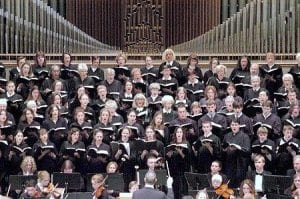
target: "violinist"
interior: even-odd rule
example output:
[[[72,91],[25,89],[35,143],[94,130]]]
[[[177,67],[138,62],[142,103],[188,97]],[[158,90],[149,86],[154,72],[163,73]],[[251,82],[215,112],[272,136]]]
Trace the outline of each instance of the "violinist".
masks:
[[[106,191],[104,184],[105,186],[105,180],[102,174],[97,174],[92,176],[91,181],[92,187],[94,191],[93,194],[93,199],[108,199],[108,195],[107,190]]]
[[[38,174],[38,181],[36,187],[38,191],[42,193],[41,196],[43,197],[58,198],[62,195],[61,194],[56,187],[50,181],[50,175],[47,171],[43,170],[45,171],[39,171]]]
[[[24,191],[19,198],[20,199],[33,199],[42,198],[42,194],[41,192],[37,190],[36,185],[36,181],[33,179],[26,181],[25,184],[25,189]],[[0,198],[2,198],[1,196]]]
[[[228,183],[226,184],[223,183],[223,180],[221,175],[220,174],[216,174],[212,176],[212,185],[216,195],[217,196],[212,198],[223,199],[235,199],[234,195],[234,191],[228,187]]]

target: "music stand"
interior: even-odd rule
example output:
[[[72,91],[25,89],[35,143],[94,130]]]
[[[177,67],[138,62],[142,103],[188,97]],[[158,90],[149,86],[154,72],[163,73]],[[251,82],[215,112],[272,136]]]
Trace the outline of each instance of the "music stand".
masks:
[[[205,188],[209,188],[210,186],[208,175],[209,174],[202,174],[189,172],[185,172],[185,177],[189,185],[192,189],[193,190],[200,190]]]
[[[65,193],[63,198],[66,199],[80,199],[84,198],[89,199],[87,198],[92,198],[92,192],[74,192],[70,193]]]
[[[268,193],[266,194],[267,198],[278,199],[292,199],[292,197],[287,195],[283,195],[272,193]]]
[[[167,171],[164,169],[160,169],[162,170],[155,170],[155,172],[157,180],[156,185],[160,186],[165,185],[166,185],[167,181]],[[146,173],[150,170],[146,169],[140,169],[142,170],[138,170],[139,173],[140,185],[144,186],[143,185],[145,184],[144,180]]]
[[[284,190],[291,186],[292,183],[291,178],[290,176],[269,175],[268,175],[263,175],[263,184],[265,192],[268,193],[284,194]]]
[[[67,194],[69,189],[72,190],[79,190],[82,188],[80,187],[81,181],[81,177],[80,173],[66,173],[54,172],[53,175],[53,183],[54,185],[58,184],[58,187],[61,188],[65,188],[66,192]]]
[[[36,182],[37,180],[37,176],[35,175],[31,175],[27,176],[23,175],[10,175],[9,178],[9,183],[11,186],[11,190],[23,190],[25,187],[26,181],[28,181],[34,179]]]
[[[124,183],[123,174],[121,173],[114,173],[110,174],[104,173],[100,173],[102,174],[104,178],[108,175],[108,177],[105,184],[108,185],[105,187],[109,190],[113,190],[119,192],[123,192],[124,190]],[[88,173],[87,176],[86,190],[92,192],[93,190],[91,183],[91,177],[97,173]]]

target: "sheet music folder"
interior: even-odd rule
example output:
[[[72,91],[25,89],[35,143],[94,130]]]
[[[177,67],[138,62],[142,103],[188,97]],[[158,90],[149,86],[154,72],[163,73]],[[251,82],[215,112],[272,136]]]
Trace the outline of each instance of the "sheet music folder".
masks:
[[[26,181],[28,181],[32,179],[35,179],[33,180],[37,181],[37,175],[31,175],[27,176],[23,175],[10,175],[9,178],[9,183],[11,186],[11,190],[23,190],[23,188],[25,188]]]
[[[160,169],[162,170],[155,170],[157,180],[156,185],[163,186],[161,185],[166,185],[167,181],[167,171],[164,169]],[[139,173],[139,174],[140,183],[143,187],[145,183],[144,184],[144,180],[145,174],[150,170],[146,169],[142,169],[138,171]]]
[[[80,185],[81,177],[80,173],[66,173],[54,172],[53,175],[53,183],[54,185],[58,184],[58,187],[61,188],[66,188],[68,192],[69,189],[74,190],[80,190]]]
[[[209,179],[207,174],[202,174],[189,172],[185,172],[185,177],[189,185],[192,189],[193,190],[200,190],[205,188],[209,188],[210,186]]]
[[[289,176],[271,175],[263,175],[263,185],[266,193],[273,193],[280,194],[284,194],[284,190],[291,186],[292,182],[291,177]]]

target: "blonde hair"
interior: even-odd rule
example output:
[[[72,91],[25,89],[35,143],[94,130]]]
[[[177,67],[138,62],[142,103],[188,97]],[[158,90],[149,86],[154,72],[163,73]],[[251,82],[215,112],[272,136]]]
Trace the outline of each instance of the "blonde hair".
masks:
[[[162,56],[162,60],[166,61],[166,54],[172,54],[173,56],[173,60],[177,59],[176,58],[174,51],[171,49],[167,49],[163,52]]]
[[[34,173],[37,169],[36,163],[34,158],[31,156],[25,156],[21,163],[20,168],[24,171],[25,168],[27,163],[32,163],[32,172]]]

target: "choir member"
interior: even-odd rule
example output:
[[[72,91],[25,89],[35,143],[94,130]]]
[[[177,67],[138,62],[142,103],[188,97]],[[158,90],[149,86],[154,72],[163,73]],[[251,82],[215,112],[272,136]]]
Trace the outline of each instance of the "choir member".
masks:
[[[112,120],[111,113],[108,108],[105,108],[100,111],[100,113],[98,123],[93,127],[96,129],[100,129],[103,133],[103,142],[107,144],[108,144],[112,141],[116,140],[116,127],[112,124]]]
[[[176,199],[180,199],[182,196],[187,194],[188,188],[188,187],[184,173],[189,171],[190,170],[191,156],[191,148],[185,137],[184,131],[181,127],[177,127],[174,132],[172,136],[172,140],[170,144],[170,145],[167,146],[165,150],[166,154],[166,161],[168,161],[168,163],[170,171],[170,175],[174,180],[173,184],[174,198]]]
[[[233,107],[234,113],[230,118],[230,120],[235,119],[237,119],[238,120],[243,131],[245,133],[252,139],[254,135],[252,123],[252,119],[251,119],[243,113],[243,102],[235,101],[234,101],[232,105]]]
[[[26,106],[27,102],[31,101],[35,101],[35,102],[37,106],[37,112],[38,114],[42,114],[42,115],[44,114],[47,107],[48,107],[46,102],[43,100],[40,92],[38,86],[33,86],[31,89],[29,94],[27,98],[24,103]]]
[[[64,118],[60,116],[59,108],[55,105],[50,105],[47,111],[47,116],[42,125],[49,133],[49,140],[54,143],[57,149],[60,149],[62,143],[66,140],[67,136],[67,131],[66,133],[67,127],[67,120]]]
[[[39,130],[41,126],[39,122],[35,121],[34,120],[34,112],[32,109],[26,108],[23,111],[23,113],[20,119],[20,121],[17,128],[23,132],[25,137],[26,137],[26,141],[25,141],[31,148],[34,144],[38,139],[38,130]]]
[[[60,149],[60,157],[61,155],[63,161],[67,159],[71,160],[74,164],[77,172],[84,173],[86,172],[87,161],[86,160],[86,151],[84,143],[81,140],[80,130],[77,128],[71,128],[68,133],[68,136],[67,141],[64,141]]]
[[[227,90],[227,96],[231,96],[233,97],[235,101],[242,102],[243,102],[243,100],[241,96],[244,96],[242,95],[237,93],[237,89],[235,85],[235,83],[234,85],[231,81],[228,85],[226,92]]]
[[[175,96],[176,91],[178,86],[178,80],[175,78],[171,76],[172,72],[171,67],[170,65],[165,65],[160,69],[162,69],[161,74],[162,72],[162,77],[156,81],[156,82],[160,84],[161,90],[162,91],[161,94],[162,96],[166,95],[170,95]]]
[[[299,89],[300,89],[300,75],[299,77],[300,73],[300,53],[297,53],[296,56],[296,64],[290,68],[289,72],[288,73],[292,74],[293,78],[295,82],[296,87]]]
[[[227,77],[226,76],[227,67],[223,65],[219,65],[217,66],[216,67],[216,75],[209,78],[207,85],[209,85],[214,86],[217,90],[218,96],[221,100],[222,99],[226,96],[226,92],[228,85],[231,80]]]
[[[109,145],[102,142],[104,137],[103,132],[99,129],[95,129],[93,132],[93,140],[91,145],[87,147],[87,159],[89,163],[88,170],[89,173],[105,173],[106,171],[106,167],[111,157],[111,150]]]
[[[107,88],[103,85],[98,85],[97,88],[97,95],[94,100],[93,99],[92,105],[91,105],[95,112],[97,117],[99,116],[100,112],[104,107],[106,102],[109,100],[108,95]]]
[[[137,152],[133,141],[131,139],[130,141],[131,134],[132,132],[130,128],[126,127],[125,127],[121,130],[119,142],[116,143],[117,147],[115,148],[117,149],[113,151],[113,158],[117,161],[119,166],[119,171],[124,174],[123,175],[125,185],[124,190],[128,192],[128,185],[133,179],[134,181],[135,171],[135,166],[137,162]],[[115,147],[113,147],[112,145],[112,151]]]
[[[145,59],[145,67],[144,65],[141,69],[143,79],[147,82],[148,85],[150,85],[150,84],[155,82],[158,77],[158,70],[157,68],[153,66],[152,59],[150,56],[146,56]]]
[[[178,87],[176,92],[175,101],[175,108],[177,109],[180,104],[184,104],[187,110],[189,110],[191,103],[191,102],[188,97],[187,94],[187,90],[183,87]]]
[[[251,149],[252,154],[251,154],[253,161],[254,159],[254,157],[258,155],[262,155],[264,157],[265,161],[265,169],[270,172],[275,173],[275,145],[274,141],[270,140],[268,137],[268,129],[265,127],[259,127],[257,131],[257,137],[259,137],[255,140],[253,142],[251,146],[252,151]]]
[[[6,110],[0,110],[0,125],[1,137],[2,139],[0,140],[5,140],[11,143],[15,128],[15,127],[13,123],[9,120],[8,113]]]
[[[120,95],[120,99],[118,112],[122,115],[123,118],[125,118],[128,111],[129,110],[131,109],[134,101],[134,96],[135,98],[133,84],[131,81],[126,81],[125,84],[124,88],[124,92]]]
[[[152,119],[154,115],[157,111],[161,110],[162,104],[162,98],[159,94],[160,90],[160,85],[158,83],[154,82],[149,85],[150,96],[146,98],[149,104],[148,110],[149,109],[150,116]]]
[[[40,51],[38,51],[35,56],[34,59],[35,64],[31,67],[33,67],[33,73],[38,79],[38,84],[40,87],[42,83],[48,76],[49,71],[48,70],[46,56],[44,52]]]
[[[25,142],[23,133],[19,130],[17,130],[16,134],[15,134],[13,142],[10,145],[8,150],[8,154],[9,168],[8,166],[9,172],[10,174],[15,175],[19,173],[20,171],[20,165],[23,159],[26,155],[31,155],[32,153],[31,147],[28,146]]]
[[[123,87],[121,81],[120,81],[114,78],[116,74],[114,70],[110,68],[107,68],[104,73],[105,79],[99,84],[106,86],[108,93],[111,97],[113,99],[119,102],[120,95],[121,95],[123,91]]]
[[[131,69],[130,67],[126,65],[127,60],[127,56],[123,53],[121,53],[116,56],[115,60],[117,64],[116,68],[115,66],[114,68],[116,76],[114,77],[115,79],[120,81],[123,84],[125,81],[130,79]]]
[[[111,121],[112,125],[116,127],[118,129],[124,122],[124,118],[116,112],[116,111],[118,107],[117,103],[115,102],[117,101],[112,100],[108,100],[105,104],[105,108],[107,108],[110,112],[111,117]]]
[[[1,96],[2,99],[6,99],[8,104],[8,105],[7,109],[9,113],[10,112],[14,113],[14,114],[17,119],[21,116],[22,112],[22,105],[24,100],[23,97],[15,92],[16,88],[15,83],[12,81],[8,81],[6,84],[6,92],[3,94]],[[18,124],[18,120],[17,121]]]
[[[150,115],[148,107],[148,103],[147,99],[144,94],[141,93],[137,93],[134,97],[133,99],[132,108],[136,113],[137,115],[137,122],[142,125],[145,126],[147,126],[150,122]]]
[[[32,67],[30,63],[29,62],[25,62],[25,63],[21,65],[19,75],[16,80],[17,92],[18,93],[24,98],[22,99],[27,99],[29,92],[33,86],[37,84],[37,79],[34,75],[32,71]]]
[[[226,117],[216,112],[216,102],[213,100],[208,100],[206,106],[208,113],[207,113],[199,119],[198,124],[199,129],[202,128],[202,122],[204,121],[208,121],[212,122],[213,129],[212,132],[216,135],[221,139],[222,139],[224,135],[227,128],[227,122]],[[203,134],[202,132],[199,134]]]
[[[293,139],[294,129],[292,126],[288,125],[284,125],[283,130],[283,137],[277,139],[275,143],[276,149],[276,169],[277,169],[276,173],[279,175],[284,175],[288,169],[291,169],[293,164],[292,165],[293,157],[298,154],[299,154],[299,148],[300,142],[298,139],[294,138]]]
[[[216,174],[220,175],[222,178],[222,182],[220,183],[225,184],[227,183],[227,176],[223,173],[222,172],[222,162],[218,160],[214,160],[211,164],[210,166],[210,170],[207,175],[208,175],[209,182],[210,186],[210,188],[213,188],[212,177],[213,176]]]
[[[93,78],[96,86],[100,84],[100,82],[104,80],[104,72],[101,68],[100,63],[101,65],[101,61],[99,56],[91,56],[91,61],[92,63],[88,69],[88,76]]]
[[[164,123],[163,116],[163,112],[161,111],[159,111],[155,113],[151,122],[150,121],[150,126],[154,129],[157,140],[160,140],[164,145],[164,146],[168,145],[170,141],[170,137],[168,128]]]
[[[74,85],[76,90],[82,85],[85,89],[91,99],[93,99],[95,95],[95,83],[93,78],[88,76],[88,66],[86,64],[82,63],[78,65],[78,68],[79,76],[74,78]]]
[[[92,139],[92,137],[91,132],[93,128],[92,123],[86,120],[86,115],[84,109],[80,108],[82,107],[77,107],[74,112],[74,122],[70,124],[70,128],[75,127],[79,129],[80,131],[81,136],[82,140],[85,144],[86,146],[90,144]]]
[[[282,79],[283,73],[281,65],[275,64],[275,57],[274,53],[270,52],[266,54],[266,61],[267,63],[261,66],[260,69],[260,73],[264,81],[264,85],[265,85],[270,94],[270,99],[273,100],[274,98],[274,92],[276,92],[282,85]]]
[[[135,110],[132,109],[128,111],[127,116],[127,122],[122,125],[119,130],[119,132],[122,128],[126,127],[130,128],[132,132],[131,137],[131,139],[138,138],[144,138],[144,128],[137,120],[137,114]]]
[[[38,170],[45,170],[49,172],[50,173],[54,173],[52,172],[57,171],[57,167],[58,153],[57,149],[54,144],[54,143],[49,140],[49,135],[47,131],[47,130],[43,128],[39,130],[39,140],[33,145],[34,156],[37,161],[37,166]]]
[[[190,142],[190,144],[194,142],[198,137],[198,132],[199,134],[197,127],[197,123],[193,120],[187,117],[188,115],[188,114],[187,110],[184,104],[180,104],[177,109],[177,113],[178,117],[170,122],[169,126],[169,130],[171,135],[174,133],[174,129],[177,127],[181,127],[183,130],[185,134],[186,139]]]
[[[251,76],[251,81],[250,79],[251,87],[252,88],[248,88],[250,89],[245,90],[244,96],[243,98],[245,103],[249,100],[251,100],[253,101],[255,98],[257,102],[258,100],[259,93],[262,89],[260,85],[261,81],[259,76],[255,75],[256,76]]]
[[[195,156],[196,157],[195,166],[198,173],[207,173],[210,169],[210,167],[213,161],[220,158],[221,146],[221,142],[219,138],[215,135],[212,132],[212,127],[211,122],[207,121],[203,121],[202,124],[202,130],[204,134],[197,139],[193,144],[192,148]]]
[[[202,112],[205,113],[207,113],[207,101],[210,100],[214,100],[216,104],[216,110],[218,111],[222,108],[223,104],[223,102],[218,98],[217,89],[213,86],[208,85],[208,87],[207,85],[204,91],[204,98],[200,99],[200,104],[202,108]]]
[[[165,125],[169,125],[169,123],[173,120],[177,118],[177,112],[172,109],[175,101],[174,102],[174,98],[170,95],[166,95],[162,97],[162,105],[163,119],[165,123]]]
[[[261,126],[264,126],[268,128],[269,132],[269,138],[273,140],[274,140],[280,137],[281,136],[281,132],[282,126],[280,118],[276,114],[272,113],[273,105],[273,103],[272,102],[268,100],[262,104],[262,114],[259,114],[254,117],[253,121],[254,129],[256,129]]]
[[[187,81],[183,86],[187,91],[187,95],[191,102],[198,101],[200,101],[200,97],[201,99],[203,96],[204,91],[205,87],[203,83],[198,80],[196,74],[193,70],[191,73],[190,71],[187,75],[188,80]]]
[[[197,55],[197,54],[194,53],[190,54],[190,55],[187,60],[187,64],[183,69],[183,79],[185,84],[188,80],[187,78],[189,74],[195,74],[196,79],[200,82],[203,82],[203,75],[201,69],[199,65],[199,59]]]
[[[131,78],[134,88],[134,93],[142,93],[146,94],[147,92],[147,86],[148,86],[142,77],[142,74],[140,68],[133,68],[131,72]]]
[[[162,142],[156,139],[156,137],[154,129],[150,126],[147,126],[145,130],[145,139],[141,141],[137,140],[138,143],[139,141],[141,145],[139,151],[141,153],[140,156],[140,160],[141,164],[140,164],[142,168],[145,168],[148,158],[147,157],[152,155],[153,156],[157,159],[156,160],[162,159],[164,154],[164,146]],[[157,164],[159,164],[158,161]]]
[[[160,65],[159,70],[160,75],[163,70],[164,70],[165,66],[169,66],[166,68],[170,68],[171,70],[172,76],[178,80],[179,84],[179,85],[183,85],[184,81],[183,80],[182,66],[175,60],[176,58],[174,51],[171,49],[167,49],[163,52],[162,57],[163,63]]]
[[[231,129],[231,132],[225,135],[223,141],[223,151],[224,149],[223,157],[225,165],[225,172],[229,179],[231,179],[230,184],[233,187],[238,187],[241,182],[245,178],[248,167],[248,163],[250,154],[250,141],[249,136],[244,133],[240,130],[240,125],[238,121],[236,120],[232,120],[230,125]]]
[[[17,57],[17,65],[16,67],[11,69],[9,72],[9,80],[12,81],[16,82],[16,78],[17,79],[19,75],[21,70],[21,66],[26,62],[26,58],[21,56],[19,57]]]
[[[204,74],[204,78],[203,78],[205,86],[206,84],[207,86],[208,79],[213,76],[215,75],[215,69],[217,65],[220,65],[220,62],[218,58],[217,57],[213,57],[212,59],[211,57],[209,64],[209,68]]]

